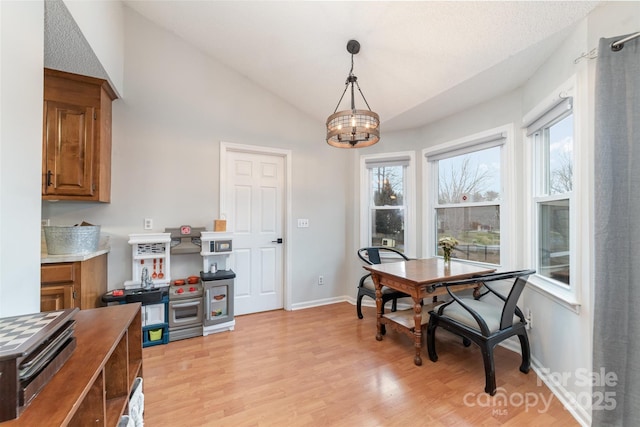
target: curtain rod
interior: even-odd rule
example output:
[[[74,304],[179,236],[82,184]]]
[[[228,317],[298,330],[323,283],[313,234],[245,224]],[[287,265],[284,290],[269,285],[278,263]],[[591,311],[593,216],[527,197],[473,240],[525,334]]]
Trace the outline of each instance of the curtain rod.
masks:
[[[611,49],[614,51],[619,51],[624,47],[624,43],[640,37],[640,32],[631,35],[627,37],[614,42],[611,45]]]
[[[624,43],[640,37],[640,32],[638,32],[624,38],[611,43],[610,48],[615,52],[620,51],[624,47]],[[597,48],[593,48],[589,53],[583,52],[579,57],[574,60],[574,64],[578,64],[582,59],[595,59],[598,55]]]

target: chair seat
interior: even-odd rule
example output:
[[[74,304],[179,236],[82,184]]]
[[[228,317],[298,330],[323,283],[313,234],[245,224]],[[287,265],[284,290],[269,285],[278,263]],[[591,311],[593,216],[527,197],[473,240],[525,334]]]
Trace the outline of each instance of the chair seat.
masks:
[[[375,285],[370,277],[364,280],[363,287],[364,288],[373,292],[375,292]],[[394,290],[383,285],[382,289],[382,293],[385,294],[395,293],[399,293],[399,291]]]
[[[495,303],[488,302],[466,298],[461,298],[464,304],[478,313],[486,323],[491,333],[494,333],[500,329],[500,322],[503,306]],[[480,329],[476,320],[472,317],[470,313],[459,304],[454,303],[445,307],[442,314],[480,332]],[[513,324],[518,323],[520,319],[514,315],[513,320]]]

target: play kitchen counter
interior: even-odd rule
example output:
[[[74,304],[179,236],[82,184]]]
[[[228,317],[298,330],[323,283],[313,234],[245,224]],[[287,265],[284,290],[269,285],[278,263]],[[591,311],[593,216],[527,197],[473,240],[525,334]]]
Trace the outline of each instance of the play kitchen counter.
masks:
[[[117,426],[122,415],[128,413],[129,397],[137,377],[142,377],[142,342],[141,313],[139,304],[126,304],[80,311],[75,316],[76,323],[75,332],[77,346],[73,354],[59,371],[33,400],[18,419],[0,423],[1,427],[28,426],[86,426],[90,425]]]

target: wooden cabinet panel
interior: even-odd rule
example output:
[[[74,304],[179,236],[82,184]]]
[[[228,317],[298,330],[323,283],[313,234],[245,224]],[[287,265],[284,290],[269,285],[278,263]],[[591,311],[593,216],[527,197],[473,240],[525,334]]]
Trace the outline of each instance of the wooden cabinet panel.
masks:
[[[45,139],[44,162],[46,163],[44,193],[49,195],[93,196],[95,187],[93,180],[94,123],[95,109],[91,107],[78,106],[51,101],[45,101]]]
[[[41,311],[49,311],[59,309],[50,307],[71,308],[76,307],[83,309],[100,307],[104,305],[101,299],[103,294],[107,292],[107,255],[106,253],[84,261],[46,264],[41,264]]]
[[[41,284],[55,284],[68,282],[69,283],[73,283],[76,275],[75,270],[78,265],[75,263],[59,263],[55,264],[45,264],[41,265]]]
[[[112,101],[118,97],[106,80],[53,70],[44,69],[44,121],[42,171],[42,197],[46,200],[73,200],[110,202],[111,158],[111,137]]]
[[[59,310],[69,308],[74,308],[73,289],[73,285],[63,285],[59,286],[46,286],[41,288],[41,312]]]

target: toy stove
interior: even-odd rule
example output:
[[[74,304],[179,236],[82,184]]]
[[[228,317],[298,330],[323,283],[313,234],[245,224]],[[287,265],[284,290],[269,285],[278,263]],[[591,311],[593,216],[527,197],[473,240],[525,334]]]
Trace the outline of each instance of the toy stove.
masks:
[[[192,276],[186,280],[176,280],[169,288],[169,304],[168,308],[169,318],[169,341],[174,341],[203,335],[203,287],[198,276]]]

